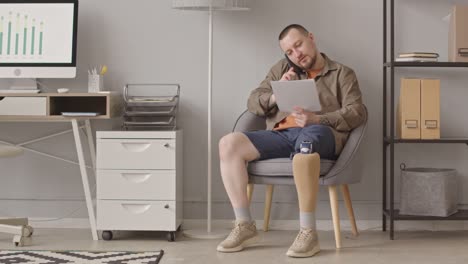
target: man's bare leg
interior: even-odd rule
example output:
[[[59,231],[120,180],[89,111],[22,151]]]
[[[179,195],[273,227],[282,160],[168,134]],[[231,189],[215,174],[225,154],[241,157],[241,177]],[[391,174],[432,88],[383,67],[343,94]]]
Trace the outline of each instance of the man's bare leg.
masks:
[[[257,241],[257,233],[255,223],[251,218],[247,193],[248,175],[246,166],[248,162],[253,160],[259,157],[259,152],[247,137],[242,133],[232,133],[223,137],[220,141],[219,145],[220,165],[221,173],[224,185],[234,210],[236,217],[236,223],[234,228],[227,238],[218,245],[217,250],[221,252],[235,252],[240,251],[246,246]]]
[[[245,134],[236,132],[238,133],[232,133],[225,136],[220,140],[219,145],[220,166],[222,179],[233,208],[247,208],[249,205],[247,197],[247,185],[248,183],[247,162],[257,159],[259,156],[259,152]]]

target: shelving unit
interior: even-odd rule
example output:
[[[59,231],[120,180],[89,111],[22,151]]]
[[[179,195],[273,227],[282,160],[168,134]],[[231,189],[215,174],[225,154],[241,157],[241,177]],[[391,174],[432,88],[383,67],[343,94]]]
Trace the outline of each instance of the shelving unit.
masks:
[[[394,62],[395,54],[394,44],[395,36],[395,0],[383,0],[383,154],[382,209],[382,230],[387,231],[387,216],[389,221],[389,233],[390,239],[394,240],[394,221],[401,220],[468,220],[468,210],[459,210],[456,214],[446,217],[416,216],[408,215],[400,215],[398,210],[394,209],[394,179],[395,181],[394,162],[395,154],[394,149],[396,144],[409,143],[463,143],[468,145],[468,138],[444,138],[431,140],[409,139],[396,138],[395,133],[395,68],[404,67],[468,67],[468,63],[458,62]],[[390,37],[389,46],[387,45],[388,37]],[[387,87],[389,81],[389,87]]]

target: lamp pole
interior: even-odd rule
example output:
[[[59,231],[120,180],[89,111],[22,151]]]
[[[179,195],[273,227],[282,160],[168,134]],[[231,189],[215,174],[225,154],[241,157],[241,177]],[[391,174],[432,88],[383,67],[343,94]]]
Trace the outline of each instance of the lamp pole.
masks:
[[[211,234],[212,210],[212,126],[211,128],[212,122],[212,67],[213,61],[212,57],[213,49],[212,51],[213,39],[213,11],[211,5],[209,11],[209,40],[208,47],[209,51],[208,64],[208,134],[208,158],[207,165],[208,163],[207,174],[208,172],[207,179],[207,232]]]

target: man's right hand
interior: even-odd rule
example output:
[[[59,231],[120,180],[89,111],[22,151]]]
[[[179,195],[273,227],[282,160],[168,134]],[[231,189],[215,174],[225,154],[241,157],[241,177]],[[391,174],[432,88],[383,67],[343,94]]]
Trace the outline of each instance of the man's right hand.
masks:
[[[284,75],[283,73],[282,79],[281,77],[280,81],[288,81],[293,80],[298,78],[297,74],[294,72],[294,68],[291,67]]]

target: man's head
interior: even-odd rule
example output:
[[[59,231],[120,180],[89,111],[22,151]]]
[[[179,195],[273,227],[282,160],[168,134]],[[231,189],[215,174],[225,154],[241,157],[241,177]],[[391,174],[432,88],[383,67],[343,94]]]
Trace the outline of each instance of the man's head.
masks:
[[[313,34],[307,31],[303,26],[296,24],[291,24],[282,30],[279,36],[279,43],[281,48],[293,63],[297,65],[306,70],[312,69],[316,65],[319,54],[314,39]]]

